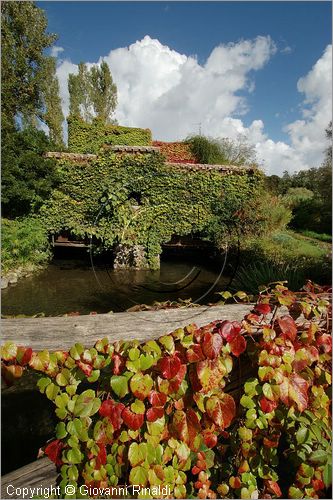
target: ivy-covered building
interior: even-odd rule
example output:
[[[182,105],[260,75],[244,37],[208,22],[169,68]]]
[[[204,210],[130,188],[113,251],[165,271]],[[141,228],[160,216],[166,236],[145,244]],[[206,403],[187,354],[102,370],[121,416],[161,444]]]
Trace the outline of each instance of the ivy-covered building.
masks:
[[[41,216],[51,234],[58,235],[66,231],[75,238],[88,240],[94,244],[115,251],[115,267],[157,268],[163,244],[169,242],[174,235],[184,236],[194,234],[217,245],[227,238],[238,235],[245,227],[247,210],[259,196],[262,176],[258,169],[225,165],[203,165],[197,163],[186,143],[159,143],[152,145],[151,130],[100,124],[97,120],[89,125],[78,118],[69,118],[69,153],[48,153],[47,156],[56,157],[61,180],[59,186],[41,209]]]

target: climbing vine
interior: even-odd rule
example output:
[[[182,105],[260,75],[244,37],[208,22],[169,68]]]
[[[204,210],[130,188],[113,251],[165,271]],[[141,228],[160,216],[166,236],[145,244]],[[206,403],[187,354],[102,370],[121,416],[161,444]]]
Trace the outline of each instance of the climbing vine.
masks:
[[[147,487],[144,494],[133,490],[135,497],[161,498],[161,488],[166,487],[164,496],[171,498],[324,498],[331,483],[331,430],[329,389],[331,384],[331,367],[330,306],[327,293],[309,283],[302,293],[292,293],[282,284],[262,292],[257,303],[243,321],[215,321],[201,328],[191,325],[142,344],[136,341],[110,343],[107,338],[97,341],[92,349],[76,343],[68,352],[36,352],[9,342],[2,347],[2,375],[9,384],[30,370],[39,373],[38,388],[53,403],[58,420],[54,438],[45,448],[45,453],[58,467],[61,498],[102,498],[114,495],[116,486]],[[240,372],[246,366],[251,368],[253,376],[237,383]],[[66,494],[68,484],[72,486],[72,495]]]
[[[189,171],[181,167],[171,167],[165,164],[163,156],[155,153],[130,155],[126,154],[118,155],[110,151],[104,151],[96,160],[82,164],[59,160],[58,171],[62,179],[60,185],[40,210],[41,218],[49,231],[55,234],[67,228],[75,237],[91,236],[105,248],[111,248],[115,243],[143,245],[146,249],[151,267],[156,266],[156,258],[161,252],[161,244],[170,240],[173,234],[182,235],[198,233],[214,242],[224,238],[231,228],[259,232],[260,220],[251,219],[247,225],[244,215],[245,207],[253,200],[259,199],[262,186],[262,174],[258,171],[249,172],[245,170],[233,175],[224,175],[215,171]]]
[[[129,145],[133,146],[138,145],[150,145],[152,141],[151,130],[145,129],[106,124],[102,121],[98,119],[94,119],[91,124],[76,116],[68,116],[68,144],[69,150],[75,153],[98,153],[103,145]]]

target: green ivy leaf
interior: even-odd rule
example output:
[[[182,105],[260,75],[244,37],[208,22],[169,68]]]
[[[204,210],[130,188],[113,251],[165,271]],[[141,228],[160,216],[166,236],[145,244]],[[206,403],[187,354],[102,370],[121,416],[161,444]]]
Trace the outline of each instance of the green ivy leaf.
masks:
[[[113,375],[110,380],[110,384],[112,388],[112,389],[118,397],[122,398],[127,395],[129,391],[128,386],[128,381],[127,377],[120,375],[121,376]]]
[[[82,458],[82,454],[79,449],[80,448],[71,448],[67,453],[66,457],[68,462],[71,464],[78,464],[80,463]]]
[[[64,422],[59,422],[56,427],[56,435],[57,439],[63,439],[65,436],[66,438],[67,432],[66,427]]]
[[[38,388],[39,386],[40,392],[44,393],[47,386],[48,385],[51,383],[51,379],[46,377],[42,377],[42,378],[38,380],[37,384]]]
[[[248,396],[244,395],[241,397],[240,404],[245,408],[251,409],[255,408],[255,404],[253,400]]]
[[[296,439],[298,444],[302,444],[306,442],[309,436],[309,431],[305,427],[301,427],[296,433]]]
[[[101,400],[95,397],[95,392],[92,390],[86,390],[76,398],[73,412],[75,416],[85,417],[94,415],[99,409],[101,405]]]
[[[46,388],[45,393],[48,399],[53,401],[55,399],[59,392],[59,387],[52,383],[49,383]]]
[[[324,468],[323,473],[323,480],[326,488],[328,488],[331,486],[332,482],[332,465],[331,463],[327,463]]]
[[[316,450],[309,456],[309,460],[314,463],[319,464],[326,464],[326,463],[328,460],[328,453],[323,450]]]
[[[129,479],[130,484],[137,485],[146,486],[148,479],[148,471],[144,468],[141,466],[137,466],[132,468],[130,472]]]

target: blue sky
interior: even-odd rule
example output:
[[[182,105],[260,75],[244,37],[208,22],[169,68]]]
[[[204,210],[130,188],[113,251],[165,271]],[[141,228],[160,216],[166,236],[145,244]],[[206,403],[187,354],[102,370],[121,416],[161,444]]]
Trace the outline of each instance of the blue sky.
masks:
[[[233,91],[235,96],[243,96],[246,101],[245,109],[237,105],[229,116],[241,120],[245,128],[250,127],[254,120],[262,120],[265,133],[273,142],[283,141],[287,144],[291,143],[290,133],[283,128],[304,117],[304,111],[308,104],[304,103],[305,95],[296,88],[299,79],[306,76],[321,57],[331,41],[331,2],[302,2],[94,2],[85,2],[37,2],[46,12],[49,23],[49,30],[59,35],[56,45],[64,49],[59,55],[59,63],[66,61],[76,64],[81,61],[95,63],[102,57],[106,57],[116,49],[127,47],[143,39],[147,35],[152,39],[157,39],[161,45],[181,55],[196,57],[199,65],[204,66],[213,49],[221,45],[236,44],[246,40],[255,40],[258,36],[270,38],[275,47],[260,68],[248,69],[246,73],[247,84]],[[310,81],[306,88],[312,90]]]

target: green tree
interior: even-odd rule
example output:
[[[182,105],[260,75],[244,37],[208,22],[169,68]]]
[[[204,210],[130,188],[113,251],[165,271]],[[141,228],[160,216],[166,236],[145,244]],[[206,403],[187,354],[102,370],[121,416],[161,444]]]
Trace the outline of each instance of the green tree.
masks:
[[[58,176],[54,159],[47,159],[42,156],[45,151],[54,150],[55,145],[51,143],[48,137],[43,131],[32,128],[25,129],[8,134],[2,146],[2,210],[3,216],[10,218],[27,215],[27,214],[37,212],[43,201],[49,197],[52,190],[57,184],[58,180]]]
[[[1,5],[2,23],[2,32],[1,36],[2,46],[2,59],[1,63],[2,75],[2,86],[1,90],[2,102],[2,130],[13,130],[15,126],[15,120],[19,114],[27,116],[40,113],[42,106],[42,98],[41,93],[43,74],[43,64],[45,60],[44,50],[52,45],[56,38],[54,34],[47,33],[47,20],[43,11],[31,2],[3,1]]]
[[[63,146],[63,140],[62,123],[64,119],[59,92],[59,82],[56,73],[56,61],[54,57],[48,57],[44,63],[44,77],[42,90],[44,109],[40,117],[49,128],[49,136],[51,141],[60,146]]]
[[[117,88],[113,81],[111,73],[108,65],[104,60],[100,66],[93,66],[90,71],[91,95],[91,101],[97,118],[101,120],[105,123],[110,123],[117,103]]]
[[[253,165],[257,165],[257,160],[256,153],[254,145],[249,143],[244,135],[239,135],[237,139],[223,138],[219,141],[219,143],[222,155],[224,157],[227,164],[238,166]]]
[[[94,66],[88,71],[86,64],[81,62],[78,67],[78,74],[69,74],[68,87],[70,98],[70,114],[74,116],[79,116],[89,123],[94,118],[100,119],[104,123],[108,123],[112,122],[112,115],[115,109],[117,102],[117,89],[114,83],[108,66],[106,62],[102,62],[100,67]]]

